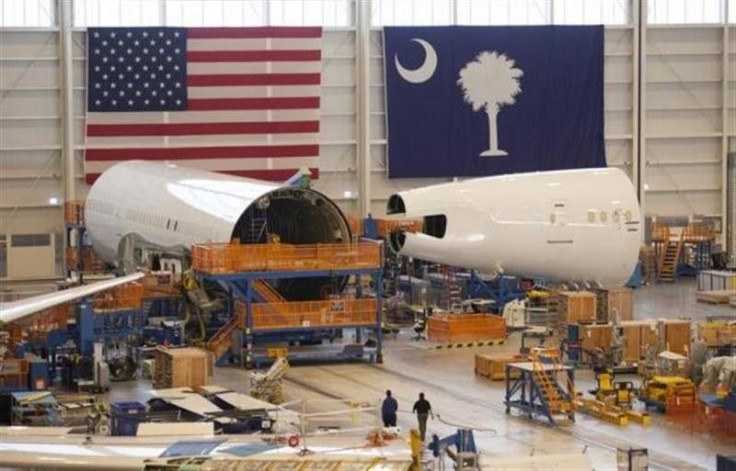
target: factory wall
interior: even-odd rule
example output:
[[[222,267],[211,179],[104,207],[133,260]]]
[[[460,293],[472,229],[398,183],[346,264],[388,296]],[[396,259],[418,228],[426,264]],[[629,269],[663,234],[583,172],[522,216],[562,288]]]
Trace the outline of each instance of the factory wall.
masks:
[[[605,32],[605,92],[606,148],[609,165],[623,168],[635,183],[640,181],[642,203],[645,214],[662,216],[721,215],[726,209],[726,151],[736,149],[736,24],[638,26],[639,20],[636,11],[628,25],[608,26]],[[71,97],[72,143],[76,167],[76,198],[84,198],[87,190],[83,180],[85,69],[85,31],[79,26],[72,31],[72,55],[62,56],[61,27],[0,27],[0,234],[56,232],[60,235],[63,229],[64,175],[63,155],[65,133],[63,100],[68,91]],[[315,187],[332,198],[347,212],[359,216],[359,208],[378,216],[383,215],[386,198],[395,191],[437,182],[429,179],[389,180],[386,176],[386,150],[382,42],[381,27],[366,28],[356,7],[354,24],[363,26],[324,27],[323,80],[320,140],[321,176]],[[72,83],[65,87],[63,64],[71,64]],[[361,54],[362,41],[368,41],[368,54]],[[361,172],[365,168],[369,175],[361,183]]]

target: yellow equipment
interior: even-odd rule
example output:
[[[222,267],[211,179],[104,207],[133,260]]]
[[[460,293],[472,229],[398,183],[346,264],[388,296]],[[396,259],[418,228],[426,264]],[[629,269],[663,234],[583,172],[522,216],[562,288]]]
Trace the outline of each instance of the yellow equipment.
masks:
[[[600,401],[607,402],[611,401],[617,406],[630,407],[633,402],[633,383],[629,381],[614,381],[614,374],[610,371],[605,371],[596,373],[596,378],[599,386],[595,392],[596,399]]]
[[[695,384],[691,380],[677,376],[655,376],[643,382],[639,398],[649,406],[656,406],[665,411],[667,407],[680,406],[691,406],[694,402],[696,390]]]

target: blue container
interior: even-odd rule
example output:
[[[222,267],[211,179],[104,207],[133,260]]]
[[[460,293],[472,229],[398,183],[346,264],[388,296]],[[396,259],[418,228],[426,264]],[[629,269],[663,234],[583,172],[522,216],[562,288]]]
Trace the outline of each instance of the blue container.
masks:
[[[142,420],[148,408],[143,404],[139,402],[119,402],[111,404],[111,418],[112,416],[111,433],[114,436],[136,436],[138,425]]]

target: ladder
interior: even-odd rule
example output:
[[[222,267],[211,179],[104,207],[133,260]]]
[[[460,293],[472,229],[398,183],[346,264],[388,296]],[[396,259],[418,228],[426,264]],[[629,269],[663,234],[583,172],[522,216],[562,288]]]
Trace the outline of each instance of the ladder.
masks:
[[[658,281],[663,282],[674,282],[675,280],[676,272],[682,248],[683,242],[682,237],[675,239],[667,239],[664,250],[660,258],[659,262]]]
[[[267,218],[264,216],[257,216],[254,214],[250,221],[250,225],[247,229],[246,236],[246,240],[240,242],[244,243],[260,243],[265,242],[264,237],[267,231]]]

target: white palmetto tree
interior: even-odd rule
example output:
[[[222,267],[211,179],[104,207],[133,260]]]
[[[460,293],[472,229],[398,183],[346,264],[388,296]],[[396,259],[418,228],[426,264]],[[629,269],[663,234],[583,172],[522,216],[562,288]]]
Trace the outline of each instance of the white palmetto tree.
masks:
[[[522,70],[514,67],[515,63],[505,55],[494,52],[483,51],[474,60],[466,64],[464,68],[460,70],[457,84],[463,89],[464,99],[476,112],[482,110],[488,115],[489,129],[489,148],[479,155],[484,156],[503,156],[508,155],[505,151],[498,149],[497,116],[502,106],[515,104],[515,98],[521,91],[519,79],[523,74]]]

